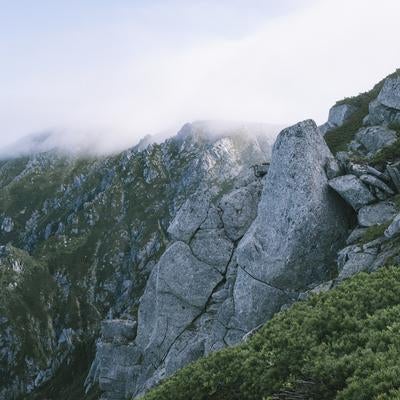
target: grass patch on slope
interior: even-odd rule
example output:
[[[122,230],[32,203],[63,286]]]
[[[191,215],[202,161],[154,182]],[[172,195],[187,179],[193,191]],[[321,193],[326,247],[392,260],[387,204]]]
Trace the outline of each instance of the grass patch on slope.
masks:
[[[246,343],[214,353],[186,367],[147,394],[143,400],[200,400],[299,399],[344,399],[361,400],[376,399],[383,400],[400,398],[400,365],[398,361],[400,356],[400,268],[390,267],[371,274],[361,273],[330,292],[315,296],[306,301],[295,304],[290,310],[278,314],[258,333]]]

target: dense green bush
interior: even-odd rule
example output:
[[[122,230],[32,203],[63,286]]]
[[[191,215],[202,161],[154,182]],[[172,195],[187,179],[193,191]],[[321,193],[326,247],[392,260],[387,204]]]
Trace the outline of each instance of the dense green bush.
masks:
[[[304,302],[297,303],[289,310],[278,314],[258,333],[246,343],[215,353],[184,368],[145,396],[144,400],[183,400],[286,399],[294,398],[315,399],[350,399],[355,400],[382,399],[399,399],[400,393],[400,268],[392,267],[383,269],[370,275],[363,273],[347,281],[332,291],[315,296]]]

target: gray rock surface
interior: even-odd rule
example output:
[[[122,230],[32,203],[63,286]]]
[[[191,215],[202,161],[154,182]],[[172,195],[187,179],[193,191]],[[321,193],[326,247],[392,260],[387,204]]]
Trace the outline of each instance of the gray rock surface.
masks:
[[[397,135],[395,131],[390,129],[383,126],[373,126],[371,127],[363,128],[359,130],[356,134],[356,140],[360,142],[365,148],[370,155],[374,154],[378,151],[383,148],[391,145],[397,141]]]
[[[327,164],[325,168],[326,173],[328,180],[333,179],[341,175],[342,175],[342,169],[338,162],[334,158],[330,158],[329,160],[328,158]]]
[[[256,215],[260,192],[261,188],[259,184],[256,182],[249,187],[240,188],[223,196],[220,203],[220,207],[222,211],[222,218],[227,236],[234,241],[240,238],[247,230]]]
[[[114,340],[123,342],[124,341],[129,341],[133,340],[136,334],[136,321],[118,319],[116,320],[106,320],[102,321],[101,326],[101,330],[102,338],[106,341],[110,341]]]
[[[385,193],[388,195],[394,195],[394,192],[386,183],[379,179],[375,176],[367,174],[360,176],[360,180],[371,187],[376,188]]]
[[[357,211],[358,209],[375,201],[376,199],[366,186],[360,179],[353,175],[345,175],[333,179],[329,181],[329,185],[349,204]]]
[[[209,194],[198,192],[196,194],[187,199],[178,212],[168,229],[168,232],[174,240],[180,240],[185,242],[189,241],[200,226],[206,219],[207,215],[209,199]]]
[[[177,242],[168,248],[159,261],[153,271],[156,281],[155,290],[146,290],[143,296],[139,310],[137,342],[141,347],[146,349],[146,356],[152,358],[152,362],[160,362],[165,356],[173,342],[193,321],[203,310],[213,290],[222,279],[222,275],[214,268],[200,261],[194,257],[189,246],[182,242]],[[148,315],[152,315],[149,324]],[[147,306],[151,304],[151,309]]]
[[[350,116],[356,111],[356,107],[353,106],[348,104],[339,104],[341,105],[336,105],[331,108],[329,112],[328,122],[337,127],[343,125]]]
[[[327,163],[332,157],[314,122],[309,120],[286,129],[281,132],[274,146],[271,165],[258,209],[258,215],[238,246],[237,257],[239,272],[234,290],[235,308],[235,316],[240,328],[252,329],[261,321],[257,318],[252,324],[253,314],[246,317],[251,310],[257,310],[257,315],[271,315],[291,293],[305,288],[313,282],[322,282],[329,274],[328,265],[332,264],[337,249],[344,243],[349,226],[350,211],[342,200],[329,188],[325,170]]]
[[[342,126],[354,113],[357,109],[353,106],[348,104],[339,104],[341,105],[336,105],[331,108],[329,112],[328,120],[326,123],[319,127],[320,132],[324,135],[330,130],[334,129],[334,128]]]
[[[6,216],[3,220],[1,226],[1,230],[7,233],[13,232],[12,231],[14,227],[14,223],[11,217]]]
[[[223,229],[219,230],[213,230],[211,231],[199,230],[194,237],[191,243],[191,248],[193,253],[196,258],[218,269],[220,273],[224,273],[233,252],[233,243],[227,238]]]
[[[370,125],[388,124],[393,122],[397,124],[400,120],[400,76],[385,79],[383,87],[376,100],[372,101],[369,106],[369,113],[365,122]]]
[[[346,241],[346,244],[351,245],[357,242],[362,239],[362,238],[365,234],[367,230],[367,228],[361,228],[357,227],[359,228],[354,229],[349,236]]]
[[[390,238],[392,238],[396,236],[400,233],[400,214],[397,214],[396,216],[391,223],[384,233],[385,237]]]
[[[366,227],[383,224],[392,220],[398,212],[397,208],[393,203],[389,202],[379,202],[379,203],[362,207],[358,213],[358,221],[361,226]]]
[[[388,175],[392,181],[394,186],[396,189],[397,193],[400,193],[400,175],[399,164],[398,162],[396,163],[391,163],[387,164],[386,169],[386,171]]]
[[[264,281],[250,275],[243,267],[239,267],[233,293],[233,297],[235,308],[235,313],[231,323],[234,327],[244,333],[250,331],[257,326],[271,318],[275,313],[279,311],[283,304],[290,302],[296,296],[294,294],[265,283]]]
[[[236,258],[234,251],[237,241],[255,217],[263,181],[252,175],[248,177],[238,177],[234,187],[218,200],[220,196],[205,195],[201,189],[182,206],[168,229],[170,236],[179,239],[171,243],[152,270],[139,306],[137,335],[132,345],[140,356],[133,360],[129,368],[125,369],[118,365],[110,369],[102,369],[100,360],[94,370],[99,371],[111,382],[110,377],[118,376],[117,381],[131,382],[124,389],[125,393],[140,395],[163,379],[188,363],[210,352],[238,342],[246,331],[239,330],[230,323],[234,310],[233,287],[237,273]],[[106,389],[106,399],[123,399],[120,391],[111,384],[107,387],[103,382],[101,387]],[[104,348],[97,351],[104,354]]]
[[[338,280],[340,281],[348,278],[359,272],[368,270],[376,259],[376,254],[372,253],[364,252],[362,250],[359,246],[349,246],[339,252],[338,257],[338,267],[339,271]]]
[[[389,108],[400,110],[400,77],[399,76],[395,77],[386,79],[382,89],[378,96],[377,100],[383,105]]]

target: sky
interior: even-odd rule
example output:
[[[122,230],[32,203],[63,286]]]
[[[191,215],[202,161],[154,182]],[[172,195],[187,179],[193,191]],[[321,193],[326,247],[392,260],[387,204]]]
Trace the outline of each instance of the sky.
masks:
[[[310,117],[321,123],[326,120],[329,108],[336,100],[365,91],[400,66],[398,23],[400,4],[399,0],[195,0],[53,0],[0,0],[0,148],[34,132],[57,131],[61,140],[67,144],[87,138],[101,150],[110,151],[134,145],[143,135],[176,130],[186,122],[197,120],[249,121],[288,125]]]

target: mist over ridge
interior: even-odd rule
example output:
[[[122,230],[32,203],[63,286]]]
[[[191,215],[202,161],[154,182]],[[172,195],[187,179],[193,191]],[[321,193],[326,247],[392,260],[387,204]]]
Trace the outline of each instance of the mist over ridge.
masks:
[[[29,134],[8,145],[0,147],[0,160],[54,151],[73,156],[101,156],[114,154],[132,147],[153,143],[160,143],[167,139],[176,135],[181,137],[188,134],[199,134],[211,140],[226,136],[242,135],[249,136],[264,136],[271,144],[284,125],[250,122],[202,120],[184,124],[179,128],[171,129],[151,134],[146,134],[139,138],[127,136],[125,140],[115,142],[113,133],[88,131],[84,132],[53,130]]]

